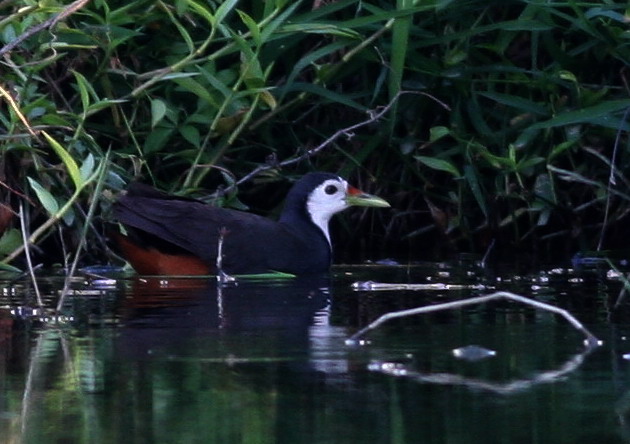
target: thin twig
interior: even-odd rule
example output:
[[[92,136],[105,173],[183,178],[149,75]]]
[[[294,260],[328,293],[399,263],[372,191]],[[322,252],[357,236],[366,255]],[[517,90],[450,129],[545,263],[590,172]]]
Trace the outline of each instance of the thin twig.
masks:
[[[564,378],[569,374],[577,370],[594,348],[588,348],[574,355],[558,368],[535,373],[532,377],[505,382],[492,382],[450,373],[424,373],[416,371],[408,365],[391,362],[375,362],[370,364],[369,370],[396,377],[402,377],[417,382],[441,385],[462,386],[475,390],[481,390],[503,395],[508,395],[519,393],[536,385],[555,382]]]
[[[79,259],[87,238],[87,233],[89,229],[101,196],[103,196],[101,192],[106,174],[108,170],[110,152],[108,151],[103,159],[99,169],[97,182],[93,193],[93,197],[84,224],[80,241],[75,253],[75,256],[69,271],[66,276],[64,282],[64,286],[56,308],[56,312],[60,313],[69,290],[70,285],[78,264]]]
[[[621,137],[623,125],[626,121],[630,112],[630,108],[627,108],[624,114],[622,121],[617,131],[612,156],[610,163],[610,171],[607,189],[606,202],[603,222],[597,249],[597,251],[601,251],[608,222],[611,200],[611,194],[612,188],[615,184],[615,167],[618,148],[621,141]]]
[[[574,328],[583,333],[586,337],[586,344],[587,348],[594,348],[601,345],[601,341],[596,337],[587,329],[571,314],[567,310],[545,303],[531,299],[510,292],[500,291],[488,295],[438,304],[397,311],[386,313],[347,339],[346,343],[349,345],[356,344],[360,338],[368,332],[378,327],[389,320],[420,314],[451,309],[458,309],[469,305],[478,304],[500,299],[506,299],[518,302],[557,314],[565,318]]]
[[[326,148],[342,136],[350,138],[353,136],[353,131],[377,121],[381,119],[392,107],[401,95],[410,94],[426,96],[440,104],[445,109],[450,111],[450,107],[430,94],[416,91],[399,91],[387,105],[372,110],[368,110],[368,119],[341,129],[337,131],[319,145],[306,151],[301,155],[297,157],[285,160],[276,164],[259,166],[233,184],[225,188],[222,192],[226,193],[236,186],[248,181],[262,172],[272,169],[284,167],[298,163],[317,154]]]
[[[38,139],[37,135],[32,128],[24,115],[21,111],[18,105],[9,92],[0,85],[0,96],[3,96],[9,105],[13,110],[22,122],[26,128],[30,135],[36,139]]]
[[[65,8],[57,15],[41,23],[30,28],[24,32],[18,37],[0,49],[0,57],[8,53],[23,42],[32,36],[48,28],[52,27],[59,22],[80,9],[87,4],[91,0],[77,0]]]
[[[26,236],[27,228],[25,218],[24,206],[21,200],[19,206],[20,223],[21,227],[22,239],[24,247],[25,255],[27,262],[28,269],[35,292],[37,300],[38,305],[40,308],[43,307],[43,303],[37,282],[31,258],[30,250],[27,235]]]
[[[223,246],[225,238],[229,233],[229,230],[225,227],[221,227],[219,230],[219,236],[217,246],[216,271],[217,277],[217,281],[222,284],[229,282],[234,281],[234,278],[225,273],[223,269]]]

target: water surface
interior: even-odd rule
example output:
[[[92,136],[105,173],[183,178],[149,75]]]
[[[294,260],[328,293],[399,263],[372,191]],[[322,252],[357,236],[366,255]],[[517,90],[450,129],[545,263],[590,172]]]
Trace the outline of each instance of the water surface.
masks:
[[[483,269],[472,263],[431,263],[412,266],[337,267],[331,275],[319,278],[245,281],[220,286],[211,280],[140,280],[109,275],[110,281],[85,276],[75,282],[60,317],[36,308],[33,290],[27,279],[3,282],[0,303],[0,443],[69,443],[469,443],[518,442],[555,443],[630,442],[630,378],[628,307],[619,277],[608,267],[593,265],[586,269],[550,268],[527,273]],[[509,301],[494,302],[459,310],[415,316],[393,321],[366,335],[362,345],[347,345],[346,338],[386,312],[489,294],[495,290],[507,290],[567,309],[605,343],[593,351],[585,350],[584,337],[561,317]],[[368,280],[381,282],[439,284],[426,290],[356,291],[351,283]],[[51,276],[39,280],[46,307],[55,307],[63,278]],[[494,351],[494,355],[476,361],[455,358],[453,350],[470,344]]]

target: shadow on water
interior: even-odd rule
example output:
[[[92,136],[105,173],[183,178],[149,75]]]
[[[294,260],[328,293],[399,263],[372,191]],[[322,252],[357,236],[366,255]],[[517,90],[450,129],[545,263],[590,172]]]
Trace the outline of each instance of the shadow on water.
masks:
[[[360,443],[420,442],[424,443],[519,442],[630,442],[628,376],[629,329],[624,322],[610,323],[610,312],[619,294],[620,283],[601,269],[581,271],[558,269],[523,275],[511,273],[496,275],[473,266],[430,264],[417,267],[338,268],[333,275],[306,279],[246,281],[225,285],[199,279],[99,279],[75,283],[63,315],[57,318],[32,307],[27,283],[4,285],[0,314],[0,442],[15,443],[85,442],[112,443],[318,443],[329,442]],[[363,346],[346,346],[346,338],[386,312],[486,294],[500,288],[568,309],[606,343],[590,354],[584,352],[583,337],[565,322],[550,314],[503,300],[459,310],[404,318],[369,333]],[[435,284],[420,291],[361,291],[350,285],[365,278],[378,281]],[[43,280],[47,306],[55,306],[61,280],[53,277]],[[527,383],[505,391],[514,381],[531,381],[546,374],[544,383]],[[457,359],[461,352],[474,353],[475,359]]]

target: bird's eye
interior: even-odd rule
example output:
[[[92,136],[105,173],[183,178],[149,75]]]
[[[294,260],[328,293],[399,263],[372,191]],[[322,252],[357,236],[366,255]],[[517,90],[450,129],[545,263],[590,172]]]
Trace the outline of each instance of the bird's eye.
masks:
[[[326,194],[330,195],[335,194],[338,190],[337,186],[333,185],[327,185],[324,190]]]

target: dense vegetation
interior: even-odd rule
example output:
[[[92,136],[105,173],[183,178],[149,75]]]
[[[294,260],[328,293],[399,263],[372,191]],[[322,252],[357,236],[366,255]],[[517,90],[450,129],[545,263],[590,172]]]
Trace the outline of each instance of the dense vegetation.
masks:
[[[387,198],[395,207],[390,211],[354,212],[343,219],[353,230],[337,227],[342,252],[377,248],[402,260],[426,258],[435,248],[482,253],[496,240],[497,249],[520,247],[539,253],[625,246],[624,220],[630,208],[627,110],[630,106],[627,79],[630,60],[630,23],[627,1],[459,0],[219,1],[207,0],[63,1],[7,0],[0,2],[1,107],[0,214],[0,259],[23,268],[23,247],[27,238],[36,264],[43,261],[101,263],[108,259],[103,225],[114,194],[135,177],[169,190],[202,197],[214,203],[273,214],[291,179],[313,169],[339,172],[361,187]]]

